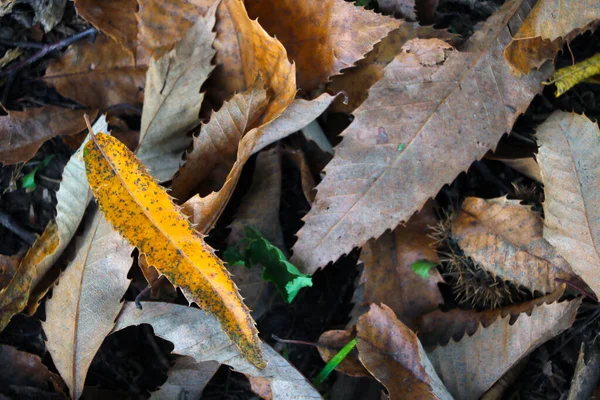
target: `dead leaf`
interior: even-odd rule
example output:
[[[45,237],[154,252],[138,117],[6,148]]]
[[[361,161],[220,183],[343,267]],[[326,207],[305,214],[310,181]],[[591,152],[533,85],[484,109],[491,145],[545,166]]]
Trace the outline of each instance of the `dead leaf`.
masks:
[[[509,157],[493,155],[486,155],[485,159],[497,160],[521,173],[531,179],[539,183],[543,183],[542,179],[539,165],[533,156],[513,158],[514,157]]]
[[[408,21],[415,21],[416,19],[415,0],[377,0],[377,3],[381,12],[387,15],[391,15],[400,18],[400,17]]]
[[[5,255],[0,255],[0,294],[3,288],[7,287],[7,286],[14,275],[23,257],[23,253],[11,256]]]
[[[405,226],[399,226],[392,232],[386,232],[378,239],[367,242],[361,252],[361,259],[364,263],[364,268],[360,280],[360,285],[355,292],[355,306],[352,312],[354,319],[367,311],[370,304],[386,303],[403,323],[410,327],[414,326],[414,319],[424,314],[437,309],[444,301],[437,285],[443,281],[437,269],[431,268],[429,278],[424,278],[418,275],[412,270],[411,265],[420,260],[427,260],[439,264],[439,258],[434,247],[434,240],[429,237],[430,230],[427,226],[434,226],[437,222],[434,209],[434,203],[430,200],[421,212],[414,215]]]
[[[450,341],[448,345],[439,347],[428,354],[434,367],[451,394],[456,398],[468,400],[477,399],[495,383],[507,370],[540,345],[556,336],[573,324],[581,300],[576,300],[546,305],[542,305],[533,309],[531,315],[521,314],[514,324],[510,325],[511,318],[507,317],[497,320],[487,328],[479,328],[471,337],[465,337],[459,342]]]
[[[193,137],[193,148],[186,156],[186,162],[178,171],[172,183],[172,195],[182,201],[189,199],[192,194],[199,193],[204,196],[221,188],[237,158],[238,146],[243,136],[252,129],[258,127],[268,101],[266,91],[262,88],[263,83],[259,76],[254,86],[247,91],[236,95],[229,101],[224,103],[221,109],[212,115],[208,123],[202,125],[200,133]]]
[[[233,346],[221,329],[218,321],[211,315],[201,310],[174,304],[149,302],[142,302],[143,310],[138,310],[132,302],[127,301],[113,331],[113,333],[128,326],[146,323],[152,325],[155,335],[172,342],[174,346],[174,353],[193,357],[196,362],[214,361],[229,365],[235,370],[246,375],[252,384],[258,380],[267,384],[273,399],[321,398],[320,394],[311,385],[292,365],[269,346],[263,343],[262,348],[269,366],[262,370],[257,368],[240,355],[239,350]]]
[[[136,18],[136,13],[138,8],[138,4],[137,0],[75,0],[75,7],[78,14],[89,23],[109,36],[132,55],[136,55],[138,37],[138,26]]]
[[[196,399],[201,398],[204,389],[220,366],[219,362],[209,361],[198,363],[191,357],[187,356],[180,356],[176,358],[175,363],[167,372],[167,381],[156,391],[151,393],[150,400],[170,400],[179,398]]]
[[[98,132],[93,141],[87,143],[84,157],[88,181],[101,210],[116,229],[145,255],[149,265],[153,266],[176,286],[181,288],[188,301],[194,302],[217,317],[225,331],[250,361],[260,368],[266,366],[261,350],[255,325],[223,263],[195,232],[187,219],[172,202],[171,198],[148,173],[142,163],[122,144],[110,136]]]
[[[41,361],[40,357],[17,349],[11,346],[0,344],[0,396],[3,398],[61,398],[66,399],[66,386],[60,377],[49,370]]]
[[[65,136],[75,134],[85,129],[85,123],[83,119],[84,110],[75,110],[50,106],[39,108],[32,108],[22,112],[18,111],[11,111],[7,116],[0,116],[0,162],[7,164],[13,164],[26,161],[34,156],[41,144],[55,136]]]
[[[311,205],[314,200],[315,194],[314,188],[316,187],[316,183],[314,178],[310,169],[304,153],[302,150],[296,150],[289,148],[284,148],[285,155],[295,164],[300,173],[301,182],[303,193],[306,199]]]
[[[483,269],[500,278],[542,293],[553,292],[561,283],[556,282],[555,278],[569,279],[573,274],[570,266],[555,250],[553,246],[543,237],[543,220],[540,214],[532,210],[530,206],[521,205],[519,200],[509,200],[505,197],[486,200],[469,196],[464,201],[451,225],[452,235],[464,253]]]
[[[541,0],[536,2],[529,0],[530,8],[535,2],[535,5],[512,40],[505,49],[505,58],[515,74],[520,75],[527,74],[534,68],[538,68],[546,61],[554,58],[558,51],[562,49],[564,43],[570,42],[573,38],[586,30],[594,28],[590,24],[597,20],[600,13],[600,3],[594,0]]]
[[[433,25],[435,22],[435,15],[436,9],[438,5],[438,0],[415,0],[415,10],[417,18],[420,24],[425,26],[429,25]]]
[[[291,60],[297,64],[297,86],[307,92],[316,89],[319,85],[327,82],[331,76],[339,74],[341,70],[352,66],[367,53],[392,30],[400,27],[400,21],[385,17],[342,0],[309,0],[300,2],[293,0],[265,1],[254,0],[246,0],[247,13],[253,18],[258,18],[265,30],[279,39],[285,47]]]
[[[417,337],[412,331],[396,318],[392,310],[384,304],[380,306],[372,304],[368,313],[360,317],[357,326],[359,359],[374,377],[385,386],[391,399],[400,399],[404,398],[417,399],[438,399],[451,400],[452,398],[436,373]]]
[[[131,56],[120,44],[103,35],[99,35],[94,43],[84,42],[73,45],[62,57],[50,63],[43,80],[55,87],[60,94],[93,109],[105,110],[111,106],[121,104],[139,105],[144,101],[143,90],[145,83],[147,65],[135,65]]]
[[[331,330],[323,333],[319,338],[317,348],[324,362],[328,362],[347,344],[355,337],[355,333],[345,330]],[[342,361],[336,368],[336,370],[346,375],[356,377],[370,377],[370,374],[358,359],[358,351],[355,347]]]
[[[134,248],[114,230],[98,210],[91,219],[78,245],[75,258],[60,277],[58,284],[54,287],[52,295],[46,302],[46,321],[42,323],[47,339],[47,347],[57,368],[69,387],[72,398],[76,399],[81,396],[88,369],[97,351],[114,326],[114,322],[122,307],[121,300],[130,283],[127,275],[132,264],[131,254]]]
[[[34,11],[35,17],[33,22],[36,23],[40,22],[44,29],[44,32],[48,33],[62,20],[67,2],[67,0],[54,0],[50,1],[40,0],[31,0],[27,2]]]
[[[587,117],[571,113],[556,111],[537,130],[537,136],[540,147],[538,154],[538,159],[541,169],[545,191],[543,235],[570,264],[575,272],[589,285],[596,294],[600,295],[600,212],[600,193],[598,185],[600,174],[597,155],[600,151],[600,131],[597,124],[591,121]]]
[[[297,236],[292,262],[303,272],[311,273],[356,247],[407,220],[445,185],[496,146],[502,135],[510,131],[515,120],[526,109],[547,73],[538,71],[521,79],[514,78],[501,60],[504,46],[511,39],[507,23],[515,24],[523,18],[522,2],[514,0],[508,2],[473,35],[460,52],[449,49],[447,44],[437,39],[424,40],[414,39],[406,43],[402,52],[386,67],[384,78],[371,88],[368,99],[355,112],[355,119],[343,134],[343,140],[336,148],[335,156],[325,169],[325,178],[318,187],[316,200]],[[435,54],[418,52],[422,46],[430,50],[432,42],[437,44]]]
[[[7,49],[4,54],[0,59],[0,70],[7,66],[9,64],[16,59],[22,54],[22,49],[18,48],[13,48],[15,49]]]
[[[600,74],[600,54],[595,54],[595,55],[573,65],[562,68],[556,71],[551,78],[550,82],[547,84],[555,84],[556,88],[555,96],[558,97],[560,96],[579,83],[584,82],[589,78],[591,78],[596,75]]]
[[[211,62],[216,52],[212,46],[215,36],[212,30],[215,23],[216,3],[203,18],[199,18],[173,50],[157,60],[152,59],[148,71],[140,133],[140,144],[136,152],[138,157],[150,170],[154,177],[160,181],[170,180],[182,163],[182,155],[192,141],[186,134],[200,124],[199,113],[204,96],[200,91],[201,86],[213,69]]]

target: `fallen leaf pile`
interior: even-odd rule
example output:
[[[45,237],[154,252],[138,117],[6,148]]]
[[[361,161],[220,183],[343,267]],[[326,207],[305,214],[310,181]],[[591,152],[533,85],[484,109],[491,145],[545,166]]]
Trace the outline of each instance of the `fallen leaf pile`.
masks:
[[[598,74],[598,55],[554,73],[553,59],[580,34],[595,30],[600,20],[600,7],[596,1],[507,0],[466,38],[435,26],[438,1],[250,0],[133,0],[119,1],[75,0],[79,24],[96,28],[97,38],[74,43],[51,60],[38,80],[71,105],[8,110],[0,118],[0,162],[18,172],[55,136],[75,149],[65,166],[56,196],[56,214],[27,252],[0,257],[0,333],[24,314],[40,319],[49,357],[41,358],[16,346],[0,344],[0,397],[24,395],[78,398],[102,394],[102,387],[85,383],[103,344],[141,324],[157,349],[156,337],[172,343],[172,356],[163,362],[167,381],[152,388],[152,398],[198,398],[222,364],[246,376],[250,390],[264,399],[304,399],[330,396],[306,372],[316,356],[296,370],[286,347],[307,341],[279,339],[284,345],[261,333],[255,325],[277,312],[273,304],[299,305],[320,285],[318,271],[339,260],[359,259],[359,271],[345,327],[325,325],[313,342],[325,362],[333,362],[343,346],[356,345],[335,369],[341,374],[379,381],[390,399],[476,399],[495,393],[540,347],[565,331],[577,333],[574,323],[600,297],[600,128],[588,116],[557,110],[531,123],[535,130],[525,150],[510,142],[522,116],[547,85],[555,84],[560,94]],[[465,173],[480,166],[483,158],[511,171],[535,189],[501,183],[502,195],[484,196],[475,190],[452,194]],[[47,10],[32,4],[38,30],[69,29],[59,24],[66,6],[57,0]],[[21,55],[11,49],[0,69],[0,79],[15,79],[10,69]],[[33,168],[21,190],[36,190],[35,177],[51,158]],[[338,139],[331,132],[341,115],[346,119]],[[12,12],[11,1],[0,7],[0,16]],[[310,307],[330,308],[315,301]]]

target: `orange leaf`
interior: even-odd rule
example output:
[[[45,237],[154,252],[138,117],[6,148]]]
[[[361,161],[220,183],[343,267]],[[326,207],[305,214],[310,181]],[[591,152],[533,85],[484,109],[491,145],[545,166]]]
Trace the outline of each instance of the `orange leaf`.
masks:
[[[276,0],[272,1],[256,0],[246,0],[246,7],[251,18],[257,18],[266,31],[281,41],[287,50],[289,58],[297,64],[297,79],[298,87],[306,91],[318,88],[320,84],[327,82],[331,76],[339,74],[341,70],[352,66],[367,53],[384,37],[392,30],[400,27],[400,21],[363,9],[343,0]]]
[[[473,35],[460,52],[450,49],[446,43],[436,39],[409,41],[398,56],[386,67],[384,78],[370,89],[369,97],[355,112],[355,119],[343,133],[343,140],[336,148],[335,156],[325,169],[325,177],[318,187],[316,199],[311,210],[304,218],[305,224],[299,232],[291,262],[305,273],[310,273],[375,237],[407,220],[445,185],[496,146],[503,134],[510,131],[518,115],[524,111],[535,94],[539,91],[547,72],[540,72],[518,79],[511,75],[505,63],[501,62],[503,49],[510,39],[509,22],[512,29],[522,18],[519,10],[526,5],[520,0],[509,1]]]
[[[145,168],[125,146],[112,137],[99,133],[86,147],[85,161],[88,180],[101,209],[115,228],[145,255],[149,263],[183,291],[187,298],[215,315],[228,335],[252,363],[260,368],[266,367],[254,323],[223,263],[195,232],[189,222],[173,203],[170,197],[147,172]]]

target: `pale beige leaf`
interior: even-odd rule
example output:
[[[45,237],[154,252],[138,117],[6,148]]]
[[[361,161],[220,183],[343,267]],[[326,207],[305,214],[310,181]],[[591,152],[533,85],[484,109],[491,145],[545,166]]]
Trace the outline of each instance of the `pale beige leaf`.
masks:
[[[205,387],[218,369],[220,365],[218,362],[210,361],[198,363],[191,357],[187,356],[180,356],[175,360],[175,364],[167,372],[167,381],[156,391],[151,393],[150,400],[168,400],[180,398],[189,399],[199,399]]]
[[[137,150],[137,156],[150,170],[151,174],[160,181],[170,180],[182,163],[182,155],[191,142],[191,138],[185,135],[192,129],[200,124],[199,113],[204,94],[199,91],[203,83],[214,68],[211,62],[216,52],[212,46],[216,35],[213,31],[217,3],[215,3],[204,17],[198,19],[175,48],[157,60],[153,59],[148,67],[140,134],[140,145]]]
[[[600,153],[600,131],[597,124],[582,115],[557,111],[538,128],[537,135],[540,146],[538,157],[545,188],[544,219],[544,236],[570,264],[573,269],[592,289],[599,296],[600,294],[600,165],[597,158]]]
[[[509,369],[524,357],[540,345],[556,336],[571,326],[575,318],[580,301],[576,300],[540,306],[532,310],[531,315],[521,314],[512,326],[508,316],[495,322],[487,328],[480,328],[471,337],[465,337],[459,342],[450,341],[446,346],[438,347],[428,354],[438,374],[452,395],[457,399],[472,400],[478,399],[486,391]]]
[[[79,398],[83,390],[86,375],[93,358],[107,335],[111,332],[114,322],[122,307],[121,300],[130,283],[127,275],[132,263],[131,255],[133,247],[115,231],[100,212],[96,212],[94,218],[90,220],[82,239],[78,246],[75,258],[60,277],[58,283],[54,288],[52,296],[46,303],[46,321],[42,324],[48,340],[47,347],[58,370],[66,382],[74,399]]]
[[[251,380],[260,379],[266,382],[274,399],[310,399],[321,398],[320,394],[311,385],[292,365],[269,346],[263,343],[263,349],[268,365],[265,369],[259,370],[242,356],[237,348],[227,337],[221,328],[219,323],[213,316],[198,309],[168,303],[142,302],[143,310],[138,310],[133,302],[127,302],[123,308],[113,332],[120,330],[132,325],[137,325],[145,323],[152,325],[156,335],[174,344],[174,353],[193,357],[196,362],[214,361],[229,365],[235,370],[246,375]]]
[[[459,51],[448,48],[447,44],[437,39],[422,40],[414,39],[406,43],[402,52],[385,68],[384,77],[370,89],[369,97],[355,112],[355,119],[343,134],[343,140],[336,148],[335,157],[325,169],[325,178],[318,187],[317,197],[299,233],[292,260],[304,273],[311,273],[358,246],[407,220],[445,185],[496,146],[503,134],[510,131],[518,115],[525,111],[534,95],[540,90],[542,81],[549,71],[535,73],[520,79],[513,77],[502,59],[504,48],[511,38],[508,23],[514,28],[524,17],[521,0],[513,0],[508,2],[481,27]]]

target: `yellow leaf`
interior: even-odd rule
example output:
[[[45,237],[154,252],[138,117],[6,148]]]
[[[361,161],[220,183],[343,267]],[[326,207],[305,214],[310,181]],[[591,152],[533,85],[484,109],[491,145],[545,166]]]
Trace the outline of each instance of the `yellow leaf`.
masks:
[[[554,83],[557,88],[555,94],[556,98],[560,96],[577,84],[585,81],[595,75],[600,74],[600,53],[574,65],[557,70],[552,77],[548,84]]]
[[[231,340],[238,346],[242,354],[257,367],[264,368],[266,364],[252,318],[222,262],[194,231],[190,223],[174,204],[169,196],[148,173],[146,169],[124,145],[108,135],[100,134],[87,144],[84,156],[89,183],[102,211],[116,229],[145,255],[148,262],[169,279],[174,285],[179,286],[189,300],[195,302],[205,310],[214,314]]]

